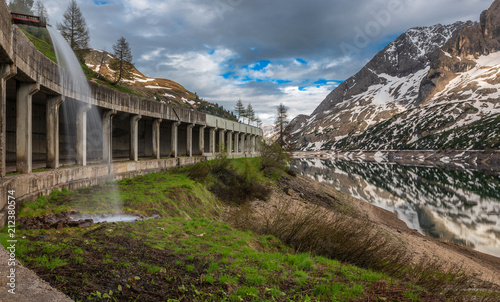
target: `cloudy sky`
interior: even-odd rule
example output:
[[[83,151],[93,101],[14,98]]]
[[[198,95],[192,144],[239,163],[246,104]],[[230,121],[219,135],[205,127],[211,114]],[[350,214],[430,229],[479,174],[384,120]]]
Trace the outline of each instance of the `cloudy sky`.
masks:
[[[300,0],[77,0],[89,26],[92,47],[109,51],[118,38],[124,36],[130,44],[136,67],[146,75],[174,80],[206,100],[218,103],[232,110],[236,101],[240,99],[246,104],[251,103],[259,117],[266,123],[272,123],[277,104],[283,103],[288,107],[291,118],[299,114],[310,114],[332,89],[361,69],[375,54],[396,37],[411,27],[453,23],[460,20],[478,20],[480,13],[491,5],[491,0]],[[43,0],[48,9],[51,23],[60,22],[69,1],[63,0]]]

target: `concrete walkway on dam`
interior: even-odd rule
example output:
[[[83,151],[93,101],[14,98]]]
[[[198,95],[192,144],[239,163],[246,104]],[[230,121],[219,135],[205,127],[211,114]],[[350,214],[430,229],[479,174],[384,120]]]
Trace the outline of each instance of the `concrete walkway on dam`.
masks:
[[[41,53],[12,21],[11,16],[5,1],[0,1],[0,226],[5,224],[7,216],[7,192],[14,190],[18,208],[24,202],[31,202],[41,195],[48,194],[55,189],[76,189],[81,187],[98,185],[110,180],[121,179],[188,165],[214,158],[221,153],[226,153],[231,158],[259,156],[259,143],[263,135],[262,129],[200,112],[189,108],[178,107],[124,93],[90,82],[91,93],[90,98],[61,85],[61,75],[57,65]]]

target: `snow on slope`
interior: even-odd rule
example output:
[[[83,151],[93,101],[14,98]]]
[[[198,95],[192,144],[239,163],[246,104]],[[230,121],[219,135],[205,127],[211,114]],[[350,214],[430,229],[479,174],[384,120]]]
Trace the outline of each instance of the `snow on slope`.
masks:
[[[408,30],[375,56],[360,72],[337,87],[307,119],[302,118],[292,121],[292,132],[299,148],[304,151],[316,151],[320,149],[329,149],[333,143],[351,135],[358,135],[370,127],[375,125],[416,106],[418,102],[420,84],[427,75],[434,58],[438,57],[439,49],[456,33],[469,23],[458,22],[447,26],[439,25],[415,28]]]

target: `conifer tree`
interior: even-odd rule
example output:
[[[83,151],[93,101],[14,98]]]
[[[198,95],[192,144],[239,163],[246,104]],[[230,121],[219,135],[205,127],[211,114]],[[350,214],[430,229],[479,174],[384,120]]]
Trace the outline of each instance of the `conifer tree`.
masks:
[[[23,14],[33,15],[33,10],[32,12],[34,0],[12,0],[9,4],[8,6],[10,11],[13,12]]]
[[[242,99],[239,99],[236,104],[235,107],[235,111],[237,115],[237,116],[239,122],[240,118],[244,116],[245,112],[245,108],[241,100]]]
[[[88,51],[90,39],[85,19],[82,13],[75,0],[71,0],[69,5],[63,16],[63,23],[57,23],[57,28],[73,50],[81,62],[85,54]]]
[[[49,17],[48,18],[48,13],[44,3],[40,0],[37,0],[34,5],[33,10],[34,14],[40,17],[41,19],[44,23],[48,23]]]
[[[255,121],[255,113],[253,108],[251,104],[249,103],[246,109],[246,113],[248,121],[248,125],[249,124],[254,121]]]
[[[115,78],[114,85],[118,84],[122,79],[128,79],[132,78],[132,74],[133,66],[132,61],[133,57],[128,43],[124,37],[121,37],[116,43],[113,47],[115,59],[114,57],[110,62],[110,68],[114,70],[115,74]]]

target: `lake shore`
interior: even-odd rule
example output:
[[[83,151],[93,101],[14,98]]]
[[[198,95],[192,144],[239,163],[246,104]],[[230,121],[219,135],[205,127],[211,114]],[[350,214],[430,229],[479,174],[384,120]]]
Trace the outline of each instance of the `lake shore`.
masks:
[[[351,207],[361,216],[373,223],[391,238],[401,243],[401,248],[411,253],[415,263],[425,258],[434,259],[450,268],[461,268],[467,273],[482,280],[492,282],[500,287],[500,258],[479,252],[470,248],[422,235],[417,230],[411,229],[393,213],[341,192],[329,186],[302,176],[298,176],[293,180],[280,185],[281,190],[272,193],[269,203],[253,202],[253,207],[262,212],[268,211],[280,203],[289,203],[293,205],[304,206],[318,205],[327,208],[333,205]]]
[[[374,162],[383,163],[395,163],[403,165],[422,166],[434,166],[457,169],[481,170],[485,171],[500,172],[500,151],[493,150],[489,151],[472,150],[462,151],[414,150],[385,150],[381,151],[328,151],[306,152],[294,152],[293,158],[332,158],[341,160]]]

